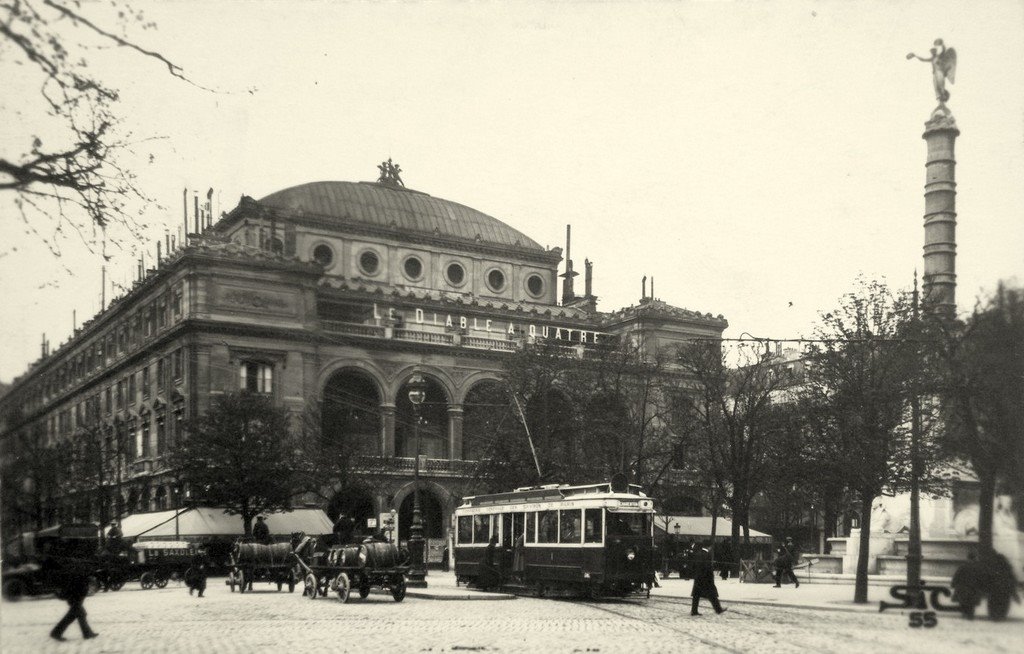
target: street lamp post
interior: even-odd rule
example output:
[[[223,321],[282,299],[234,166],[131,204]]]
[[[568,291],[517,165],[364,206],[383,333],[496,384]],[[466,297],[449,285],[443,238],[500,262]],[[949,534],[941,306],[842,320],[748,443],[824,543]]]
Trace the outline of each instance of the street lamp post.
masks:
[[[425,547],[420,499],[420,472],[419,468],[420,460],[420,407],[426,397],[427,382],[423,376],[417,373],[412,376],[408,383],[408,396],[413,408],[414,418],[415,459],[414,470],[414,499],[412,523],[410,531],[409,548],[411,563],[408,581],[407,585],[411,587],[426,587]]]

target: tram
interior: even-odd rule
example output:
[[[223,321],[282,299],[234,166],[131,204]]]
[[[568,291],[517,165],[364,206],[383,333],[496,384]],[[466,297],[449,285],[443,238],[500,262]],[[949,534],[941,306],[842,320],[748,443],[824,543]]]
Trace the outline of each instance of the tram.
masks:
[[[515,591],[524,590],[537,595],[615,596],[649,592],[655,571],[653,556],[653,500],[641,492],[638,486],[614,482],[578,486],[552,485],[517,489],[511,492],[469,497],[456,510],[455,571],[457,580],[479,588],[500,587]]]

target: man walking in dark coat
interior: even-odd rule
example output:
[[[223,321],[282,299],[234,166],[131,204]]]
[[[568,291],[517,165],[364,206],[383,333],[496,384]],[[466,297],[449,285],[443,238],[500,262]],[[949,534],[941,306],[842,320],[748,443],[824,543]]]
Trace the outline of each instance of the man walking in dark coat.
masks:
[[[63,634],[67,627],[73,622],[77,620],[84,639],[96,638],[98,634],[92,630],[87,622],[84,601],[89,592],[89,574],[83,563],[78,563],[71,561],[54,562],[56,568],[53,572],[58,586],[58,597],[65,600],[69,606],[67,613],[54,627],[49,634],[51,638],[61,641],[65,640]]]
[[[691,616],[699,616],[698,607],[701,597],[708,599],[717,614],[723,613],[725,609],[719,604],[717,589],[715,584],[713,564],[710,552],[710,543],[704,541],[700,549],[696,549],[692,558],[693,566],[693,578]]]

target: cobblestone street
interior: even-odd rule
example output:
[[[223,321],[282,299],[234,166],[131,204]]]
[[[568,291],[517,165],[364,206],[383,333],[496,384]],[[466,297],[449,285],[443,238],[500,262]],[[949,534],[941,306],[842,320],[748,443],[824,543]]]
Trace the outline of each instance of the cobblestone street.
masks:
[[[664,652],[668,651],[793,652],[1018,652],[1024,635],[1024,623],[1018,615],[1005,623],[971,622],[941,614],[935,629],[911,629],[899,612],[823,610],[723,601],[729,611],[717,617],[709,607],[702,607],[702,616],[690,618],[688,598],[678,596],[683,582],[648,600],[576,602],[521,597],[496,602],[450,596],[445,601],[410,595],[401,605],[376,590],[365,601],[354,598],[344,606],[334,598],[310,600],[298,594],[278,593],[267,583],[250,594],[231,593],[219,579],[212,579],[206,598],[198,599],[173,582],[167,589],[142,591],[135,583],[116,593],[99,594],[86,601],[90,621],[101,637],[83,642],[76,624],[67,630],[67,643],[52,642],[46,634],[67,607],[56,599],[30,599],[0,604],[0,648],[6,654],[29,652],[249,652],[271,647],[310,651],[457,652]]]

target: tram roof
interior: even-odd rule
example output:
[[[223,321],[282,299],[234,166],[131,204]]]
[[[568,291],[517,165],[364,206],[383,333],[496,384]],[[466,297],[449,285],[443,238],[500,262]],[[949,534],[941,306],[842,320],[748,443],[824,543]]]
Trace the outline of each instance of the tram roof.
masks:
[[[534,502],[589,498],[602,499],[634,499],[638,497],[646,497],[639,485],[628,485],[628,492],[613,492],[611,483],[600,483],[587,485],[571,486],[566,484],[519,488],[513,491],[501,493],[465,497],[462,506],[466,507],[479,506],[493,506]]]

